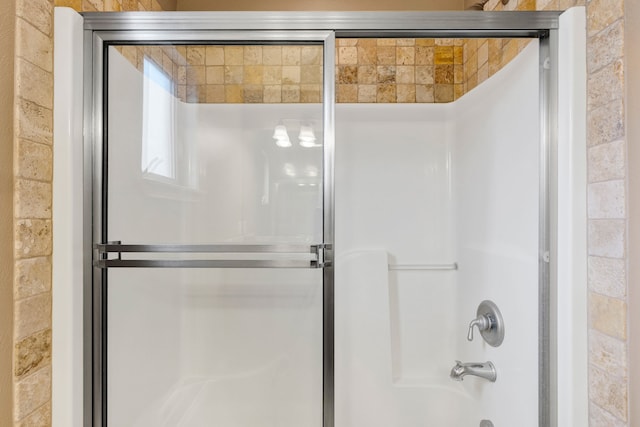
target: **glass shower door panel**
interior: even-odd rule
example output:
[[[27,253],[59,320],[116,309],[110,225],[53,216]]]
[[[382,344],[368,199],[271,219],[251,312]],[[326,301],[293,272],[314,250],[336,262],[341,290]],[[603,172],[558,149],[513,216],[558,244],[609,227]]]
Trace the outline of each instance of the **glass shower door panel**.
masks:
[[[322,425],[322,270],[202,269],[110,269],[109,274],[108,316],[109,320],[108,341],[107,414],[108,426],[166,427],[185,426],[268,427],[318,427]]]
[[[197,244],[226,243],[243,244],[322,243],[322,205],[323,135],[322,72],[323,48],[321,44],[299,45],[231,45],[113,46],[108,48],[108,142],[106,174],[109,191],[105,201],[109,241],[154,244]]]

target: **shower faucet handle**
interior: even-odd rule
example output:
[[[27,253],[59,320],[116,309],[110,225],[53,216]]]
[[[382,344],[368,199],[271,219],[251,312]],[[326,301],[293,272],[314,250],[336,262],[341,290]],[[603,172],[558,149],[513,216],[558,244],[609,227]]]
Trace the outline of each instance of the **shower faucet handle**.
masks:
[[[491,346],[495,347],[500,346],[503,341],[505,328],[502,315],[496,304],[488,300],[486,300],[481,302],[477,309],[476,318],[470,322],[467,338],[468,341],[473,341],[474,327],[477,327],[483,339]]]
[[[493,323],[494,323],[489,315],[483,314],[470,322],[469,327],[467,338],[468,341],[473,341],[473,333],[474,333],[473,329],[476,325],[480,332],[490,329]]]

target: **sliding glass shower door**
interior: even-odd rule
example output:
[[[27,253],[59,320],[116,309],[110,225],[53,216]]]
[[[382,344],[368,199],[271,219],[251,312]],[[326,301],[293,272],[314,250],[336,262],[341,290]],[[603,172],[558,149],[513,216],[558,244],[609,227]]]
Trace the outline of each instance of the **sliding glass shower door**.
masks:
[[[191,35],[162,33],[161,37],[136,32],[102,39],[102,103],[102,135],[94,149],[97,156],[94,249],[94,425],[108,426],[322,426],[332,411],[333,348],[332,187],[332,141],[333,75],[323,69],[333,70],[333,38],[330,32],[242,34],[198,34],[198,43],[189,42]]]

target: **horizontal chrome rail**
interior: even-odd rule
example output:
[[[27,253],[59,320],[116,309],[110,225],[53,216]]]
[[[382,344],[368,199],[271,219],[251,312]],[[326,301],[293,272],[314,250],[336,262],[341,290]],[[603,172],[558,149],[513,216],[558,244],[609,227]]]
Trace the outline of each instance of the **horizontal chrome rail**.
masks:
[[[220,244],[190,245],[162,245],[122,244],[118,242],[94,244],[97,255],[93,263],[94,267],[101,268],[322,268],[328,266],[324,261],[324,249],[330,249],[330,245],[321,244],[309,245],[264,245]],[[179,254],[183,253],[216,254],[274,254],[309,255],[311,259],[122,259],[122,253],[152,253]],[[108,258],[109,254],[117,254],[117,258],[113,259]]]
[[[440,270],[458,270],[458,263],[453,263],[451,264],[389,264],[387,268],[391,271],[416,270],[431,270],[435,271]]]

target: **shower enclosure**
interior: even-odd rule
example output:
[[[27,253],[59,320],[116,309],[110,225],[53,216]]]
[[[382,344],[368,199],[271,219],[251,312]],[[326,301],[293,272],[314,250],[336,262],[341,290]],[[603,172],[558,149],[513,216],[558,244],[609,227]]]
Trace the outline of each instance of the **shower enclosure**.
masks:
[[[474,13],[168,13],[84,14],[84,254],[84,355],[84,424],[96,426],[338,426],[507,425],[556,426],[554,301],[557,92],[558,12]],[[377,38],[435,39],[480,37],[531,39],[527,46],[513,61],[464,97],[447,104],[336,104],[336,40]]]

